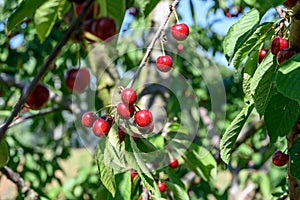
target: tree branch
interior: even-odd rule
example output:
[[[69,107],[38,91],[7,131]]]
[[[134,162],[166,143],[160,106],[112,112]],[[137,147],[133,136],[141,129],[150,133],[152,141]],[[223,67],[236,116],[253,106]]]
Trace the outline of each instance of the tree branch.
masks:
[[[0,141],[4,136],[10,124],[17,115],[22,108],[22,107],[31,93],[39,82],[50,66],[51,64],[56,58],[65,44],[66,44],[69,39],[71,35],[80,25],[81,24],[84,17],[90,9],[94,0],[88,0],[84,8],[80,14],[72,23],[69,28],[65,33],[63,37],[58,43],[49,56],[37,74],[29,85],[25,87],[25,90],[16,104],[11,114],[6,120],[4,124],[0,129]]]
[[[15,172],[10,168],[6,166],[5,166],[0,169],[0,170],[7,178],[17,185],[18,189],[21,190],[22,194],[22,196],[24,199],[37,200],[39,199],[39,197],[38,193],[33,190],[28,186],[26,184],[23,178],[16,172]]]
[[[179,2],[179,0],[175,0],[170,6],[170,9],[165,18],[156,32],[154,37],[153,38],[151,42],[147,48],[147,50],[143,58],[134,75],[131,81],[128,85],[127,87],[131,88],[133,85],[141,70],[146,64],[149,57],[158,38],[160,38],[160,35],[167,23],[172,13],[175,9]]]

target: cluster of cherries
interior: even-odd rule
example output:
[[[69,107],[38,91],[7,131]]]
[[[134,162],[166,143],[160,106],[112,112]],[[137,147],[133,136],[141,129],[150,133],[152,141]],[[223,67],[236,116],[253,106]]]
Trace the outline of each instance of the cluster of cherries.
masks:
[[[154,127],[152,114],[150,110],[146,109],[141,110],[135,105],[137,98],[136,91],[131,88],[126,88],[121,91],[121,97],[122,101],[117,104],[117,106],[113,106],[117,113],[118,117],[124,120],[130,120],[134,115],[134,122],[141,133],[149,133],[153,131]],[[114,116],[107,114],[104,115],[99,118],[96,113],[90,112],[85,112],[82,116],[81,121],[82,125],[86,127],[92,128],[92,130],[95,136],[100,137],[107,136],[113,124],[114,120]],[[118,131],[120,142],[124,141],[126,131],[122,125],[118,125]],[[132,138],[136,140],[134,133]],[[138,111],[135,109],[138,108]]]
[[[174,38],[179,41],[183,41],[184,40],[188,37],[189,33],[189,28],[186,24],[182,23],[181,24],[177,24],[173,25],[171,29],[171,33]],[[170,56],[166,55],[162,55],[157,58],[156,63],[157,69],[162,72],[167,72],[171,70],[173,63],[172,59]]]
[[[274,37],[271,43],[271,53],[276,56],[278,64],[282,64],[281,63],[295,55],[297,52],[289,47],[289,41],[279,36],[275,36],[277,37]],[[265,56],[267,55],[268,51],[267,49],[260,49],[259,54],[258,62],[261,63]]]
[[[87,88],[90,82],[90,74],[88,69],[84,68],[72,68],[67,71],[65,79],[65,83],[68,89],[73,92],[76,93],[80,93],[84,92]],[[50,95],[49,89],[43,84],[39,83],[34,89],[32,93],[29,96],[26,102],[26,107],[30,109],[36,110],[42,108],[46,103],[49,99]]]
[[[99,3],[95,2],[94,2],[91,9],[87,13],[84,18],[84,22],[83,29],[84,31],[88,32],[104,41],[110,41],[116,33],[117,29],[115,21],[111,18],[106,16],[100,17],[98,17],[100,13],[100,7]],[[82,11],[86,4],[86,0],[72,0],[73,3],[74,1],[74,10],[76,15],[79,15]],[[87,37],[88,41],[93,41],[92,39]]]

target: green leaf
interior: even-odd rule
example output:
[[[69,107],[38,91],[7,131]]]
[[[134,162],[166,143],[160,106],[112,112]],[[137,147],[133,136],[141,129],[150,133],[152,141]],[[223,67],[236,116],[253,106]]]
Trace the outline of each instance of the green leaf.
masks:
[[[106,138],[102,138],[99,143],[97,147],[96,154],[97,163],[100,177],[100,179],[103,184],[106,188],[112,195],[113,196],[115,196],[116,192],[116,185],[114,173],[113,169],[105,163],[104,162],[106,158],[104,156],[105,148]]]
[[[262,62],[258,67],[253,76],[250,88],[253,95],[254,100],[256,109],[260,115],[261,116],[263,115],[268,104],[271,98],[276,92],[276,90],[273,84],[273,81],[277,67],[276,58],[269,52]]]
[[[291,175],[296,178],[299,179],[300,179],[300,139],[297,139],[294,143],[290,150],[289,154],[290,158],[290,167]]]
[[[125,14],[126,8],[125,1],[123,0],[98,0],[98,4],[99,3],[101,8],[100,15],[103,16],[108,16],[114,19],[116,23],[117,27],[117,30],[120,30]]]
[[[128,164],[129,164],[131,168],[137,171],[141,179],[145,185],[147,189],[154,191],[154,180],[149,170],[145,164],[145,162],[141,156],[141,152],[140,151],[137,147],[133,138],[128,136],[128,133],[125,138],[125,151],[126,149],[125,156],[126,160]]]
[[[117,174],[116,176],[117,192],[115,197],[113,198],[107,198],[110,199],[117,199],[128,200],[132,199],[129,197],[131,196],[130,192],[131,184],[131,180],[130,173],[120,173],[122,174]]]
[[[224,39],[223,45],[224,51],[226,58],[228,61],[228,63],[231,63],[233,57],[236,52],[251,35],[251,33],[256,29],[254,28],[258,25],[260,18],[260,16],[258,10],[254,9],[252,9],[243,16],[240,20],[230,27],[230,28],[227,34]]]
[[[45,38],[49,35],[53,27],[60,12],[63,10],[66,0],[48,0],[36,10],[36,12],[34,16],[34,21],[37,33],[42,43],[43,41],[44,43]]]
[[[252,78],[257,68],[258,60],[258,55],[259,51],[258,50],[251,53],[244,66],[243,71],[243,80],[242,84],[244,95],[245,93],[244,102],[253,102],[253,98],[252,98],[250,86],[251,84]]]
[[[276,142],[277,138],[286,136],[289,132],[297,120],[299,116],[299,110],[300,108],[298,103],[288,98],[283,96],[282,94],[278,93],[272,97],[266,109],[266,111],[264,117],[265,122],[271,142]]]
[[[210,153],[208,150],[195,144],[191,144],[190,148],[186,150],[185,154],[183,156],[186,165],[199,176],[205,181],[209,181],[211,177],[215,177],[216,175],[216,162],[214,158]]]
[[[283,3],[285,1],[283,0],[263,0],[265,1],[259,0],[244,0],[245,2],[246,3],[251,6],[258,9],[262,14],[263,14],[272,7],[276,7],[278,5]]]
[[[181,180],[177,175],[174,170],[175,169],[170,169],[169,166],[166,170],[166,174],[167,173],[169,178],[171,182],[177,185],[183,189],[185,189],[185,185],[184,184]]]
[[[286,61],[283,62],[280,66],[279,70],[277,74],[276,84],[277,84],[278,91],[284,95],[300,103],[300,92],[299,88],[300,82],[300,54],[296,54],[296,55]]]
[[[4,166],[8,163],[9,159],[9,150],[8,145],[5,139],[3,138],[0,142],[0,168]]]
[[[259,46],[268,38],[272,38],[270,37],[275,34],[273,28],[272,30],[273,24],[272,22],[267,22],[258,26],[252,35],[244,42],[243,43],[237,51],[234,56],[233,61],[234,66],[236,69],[239,68],[242,62],[246,57],[249,53]]]
[[[27,17],[31,17],[38,7],[39,7],[46,1],[42,0],[26,0],[22,1],[18,8],[12,13],[8,19],[6,28],[8,33],[10,31],[14,28],[14,27],[21,23],[23,19]]]
[[[166,181],[165,184],[166,184],[168,189],[169,189],[173,192],[174,198],[175,199],[185,200],[189,200],[190,199],[187,193],[183,188],[178,185],[171,182]]]
[[[149,15],[159,2],[161,0],[151,0],[146,6],[144,10],[144,14],[145,18]]]
[[[238,115],[234,119],[226,130],[221,139],[220,144],[220,152],[222,160],[227,164],[228,164],[232,152],[232,148],[233,148],[237,138],[247,119],[251,113],[254,107],[252,103],[251,105],[246,104],[245,106]]]

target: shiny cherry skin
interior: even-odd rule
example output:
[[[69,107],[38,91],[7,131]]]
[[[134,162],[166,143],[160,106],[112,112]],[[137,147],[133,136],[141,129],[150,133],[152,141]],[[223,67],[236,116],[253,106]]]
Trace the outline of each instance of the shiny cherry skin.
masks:
[[[165,191],[167,187],[165,183],[161,182],[159,184],[158,182],[158,187],[160,191],[161,192],[165,192]]]
[[[264,49],[260,49],[259,52],[258,63],[260,64],[262,61],[266,56],[268,52],[268,50]]]
[[[178,164],[178,160],[175,158],[173,158],[169,160],[169,164],[170,168],[177,168],[179,163]]]
[[[152,121],[152,114],[149,110],[145,109],[146,110],[140,110],[135,114],[134,119],[137,125],[141,127],[145,127],[149,125]]]
[[[287,164],[289,160],[289,156],[281,151],[279,150],[277,151],[273,154],[272,161],[274,165],[279,166],[283,166]]]
[[[172,68],[173,62],[171,57],[166,55],[164,56],[159,56],[156,61],[156,65],[159,71],[163,72],[167,72],[171,70]]]
[[[41,84],[38,84],[34,89],[33,91],[29,96],[26,102],[26,106],[31,109],[35,110],[39,109],[45,105],[49,98],[50,94],[49,90],[48,89],[45,85]]]
[[[93,125],[93,124],[97,119],[98,118],[96,114],[92,112],[86,112],[82,115],[81,122],[83,126],[91,128]]]
[[[126,119],[130,119],[134,114],[134,106],[132,105],[127,105],[122,102],[120,102],[117,106],[117,112],[121,118]]]
[[[117,27],[115,22],[112,18],[108,17],[101,17],[101,18],[93,20],[92,24],[91,25],[91,33],[98,37],[99,38],[104,41],[108,41],[108,42],[112,40],[114,35],[117,33]]]
[[[275,37],[274,37],[271,43],[271,50],[272,54],[276,56],[278,52],[284,49],[289,47],[289,43],[287,39],[286,41],[284,38],[277,36]]]
[[[189,33],[189,28],[186,24],[182,23],[180,24],[176,24],[172,26],[171,31],[172,35],[176,40],[181,41],[185,40],[188,37]]]
[[[287,48],[285,49],[284,49],[278,52],[277,56],[277,60],[278,64],[280,64],[284,61],[290,58],[296,54],[296,51],[295,51],[291,49]]]
[[[73,68],[67,71],[65,80],[67,88],[75,93],[82,93],[86,90],[90,83],[90,74],[88,69],[84,68]]]
[[[131,105],[135,103],[137,99],[136,91],[131,88],[127,88],[122,91],[121,96],[123,103],[127,105]]]
[[[93,124],[92,130],[95,136],[100,137],[107,136],[110,130],[110,126],[108,122],[103,119],[100,118],[96,120]]]

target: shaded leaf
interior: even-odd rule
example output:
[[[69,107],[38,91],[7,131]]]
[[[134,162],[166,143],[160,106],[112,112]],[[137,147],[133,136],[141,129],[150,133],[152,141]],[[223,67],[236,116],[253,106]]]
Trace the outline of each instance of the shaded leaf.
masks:
[[[298,103],[297,102],[285,97],[281,94],[278,93],[272,97],[266,109],[266,111],[264,115],[265,122],[271,142],[276,142],[277,138],[280,137],[286,136],[289,132],[298,118],[299,114],[299,110],[300,108]]]
[[[189,200],[190,199],[187,193],[183,188],[178,185],[171,182],[166,181],[165,184],[166,184],[168,189],[169,189],[173,192],[174,198],[175,199],[185,200]]]
[[[3,138],[0,142],[0,168],[4,166],[8,163],[9,159],[9,150],[8,145],[5,139]]]
[[[232,151],[233,148],[237,138],[247,119],[251,113],[254,107],[252,103],[251,105],[246,104],[244,108],[241,111],[235,118],[231,123],[223,135],[220,142],[220,152],[222,160],[227,164],[229,162]]]
[[[300,82],[300,54],[296,54],[296,55],[282,63],[277,74],[276,84],[279,92],[288,97],[300,103],[300,92],[299,88]]]
[[[35,13],[36,9],[40,7],[45,1],[43,0],[26,0],[22,1],[18,8],[12,13],[8,19],[6,28],[8,32],[10,31],[16,26],[21,23],[24,18],[29,17],[30,17]]]
[[[289,154],[290,158],[290,167],[291,175],[298,179],[300,179],[300,139],[297,139],[294,143],[290,150]]]

